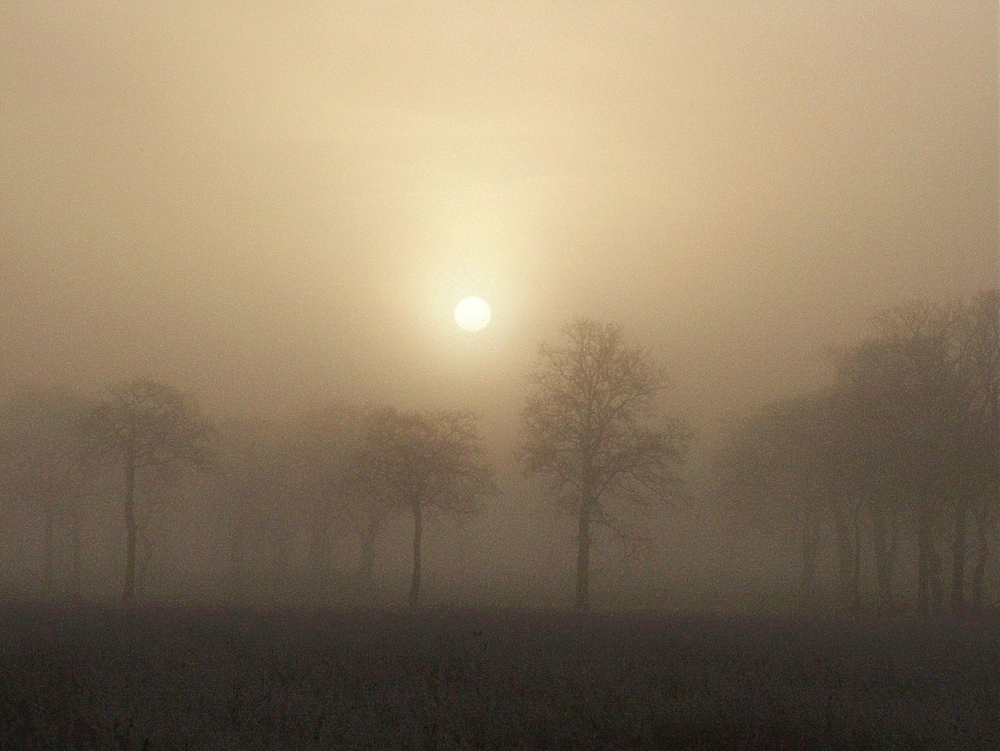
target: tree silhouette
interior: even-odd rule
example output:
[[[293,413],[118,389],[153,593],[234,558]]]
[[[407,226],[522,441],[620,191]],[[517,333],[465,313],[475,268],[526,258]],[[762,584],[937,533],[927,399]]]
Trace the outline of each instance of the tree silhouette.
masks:
[[[421,551],[424,511],[434,508],[454,513],[475,513],[482,498],[497,492],[492,470],[488,465],[473,413],[466,411],[403,411],[392,408],[381,408],[370,412],[362,441],[353,453],[344,476],[344,487],[365,497],[375,504],[370,517],[377,522],[391,512],[410,512],[414,523],[412,545],[413,564],[409,600],[411,611],[418,607],[421,582]]]
[[[613,512],[611,501],[622,499],[641,505],[662,501],[678,490],[682,482],[678,472],[691,434],[682,421],[668,418],[655,425],[656,397],[669,386],[666,376],[642,349],[627,346],[619,325],[581,318],[562,327],[565,343],[558,346],[541,345],[539,358],[530,377],[531,387],[523,413],[523,440],[520,453],[526,473],[542,475],[552,483],[558,504],[576,516],[578,528],[575,608],[583,612],[589,608],[590,558],[592,526],[599,523],[621,531],[621,524]]]
[[[996,513],[1000,498],[1000,288],[982,292],[970,306],[967,321],[963,362],[973,419],[972,438],[972,465],[970,472],[973,482],[972,493],[979,498],[974,511],[979,555],[972,573],[971,591],[972,607],[977,610],[982,608],[986,568],[993,556],[996,543]]]
[[[119,465],[123,472],[124,487],[123,506],[126,528],[126,565],[123,602],[130,605],[134,600],[136,588],[136,547],[137,543],[136,498],[137,479],[142,471],[154,469],[163,472],[184,466],[205,467],[209,462],[214,432],[191,398],[171,386],[149,379],[136,379],[113,387],[108,397],[97,404],[80,420],[81,452],[89,464],[108,462]]]
[[[982,607],[985,572],[995,550],[997,502],[1000,498],[1000,292],[984,292],[970,303],[909,302],[884,311],[875,319],[872,334],[838,354],[835,380],[821,391],[772,404],[733,430],[715,462],[720,499],[734,501],[759,524],[763,519],[787,526],[791,516],[801,523],[803,551],[803,594],[812,595],[821,525],[831,525],[839,561],[842,605],[860,607],[860,566],[863,540],[869,540],[874,558],[878,600],[883,609],[892,606],[892,585],[905,518],[911,517],[917,551],[917,606],[920,613],[940,612],[944,604],[946,562],[951,563],[950,606],[960,616],[968,606],[966,584],[972,524],[977,534],[978,554],[971,576],[971,605]],[[949,557],[939,551],[941,534],[951,534]],[[863,534],[867,516],[871,534]]]
[[[842,356],[839,377],[864,412],[874,417],[883,434],[889,438],[888,464],[893,475],[893,483],[915,512],[918,559],[918,608],[921,613],[942,610],[944,591],[943,563],[936,539],[944,511],[950,511],[953,533],[952,556],[952,606],[957,612],[964,608],[966,530],[971,498],[967,482],[971,476],[969,462],[974,444],[972,407],[963,368],[963,331],[965,312],[960,306],[917,301],[891,308],[877,318],[874,334]]]
[[[775,402],[732,427],[715,461],[716,494],[743,523],[772,534],[789,532],[796,535],[800,554],[800,597],[805,606],[815,606],[818,553],[822,529],[831,508],[827,468],[824,459],[822,432],[828,405],[828,393],[818,392]]]

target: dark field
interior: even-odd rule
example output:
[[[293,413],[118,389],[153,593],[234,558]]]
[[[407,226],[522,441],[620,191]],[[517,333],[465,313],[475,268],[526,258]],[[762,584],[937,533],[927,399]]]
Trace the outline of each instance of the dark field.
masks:
[[[948,749],[1000,748],[1000,664],[997,623],[958,624],[801,619],[594,615],[585,620],[563,614],[454,612],[428,612],[412,620],[404,614],[315,611],[254,612],[168,608],[129,612],[84,607],[76,610],[8,609],[0,613],[0,744],[3,749],[416,749],[574,749],[813,748]]]

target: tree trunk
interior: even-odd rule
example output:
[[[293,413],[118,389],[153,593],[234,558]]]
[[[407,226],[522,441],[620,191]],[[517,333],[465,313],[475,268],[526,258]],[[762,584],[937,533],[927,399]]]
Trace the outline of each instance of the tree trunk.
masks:
[[[153,553],[153,548],[149,533],[149,519],[147,510],[147,517],[143,524],[137,526],[137,539],[140,556],[137,561],[136,584],[136,592],[140,595],[148,595]]]
[[[47,596],[52,597],[54,593],[54,542],[55,508],[52,499],[46,499],[44,506],[45,519],[44,524],[44,588]]]
[[[236,508],[233,513],[230,531],[230,584],[237,591],[244,583],[246,528],[246,516],[243,509],[244,501],[241,497],[236,503]]]
[[[80,600],[81,596],[81,548],[82,544],[80,510],[78,497],[72,500],[71,513],[72,554],[71,569],[71,596],[73,600]]]
[[[374,519],[363,530],[357,575],[357,593],[363,596],[371,593],[374,580],[375,549],[381,525],[380,519]]]
[[[967,509],[965,503],[958,498],[955,502],[955,525],[953,545],[953,560],[951,598],[951,604],[952,610],[955,615],[961,616],[965,609],[965,594],[964,587],[966,556],[967,518]]]
[[[944,596],[941,558],[937,547],[937,543],[932,533],[929,539],[928,561],[929,567],[929,578],[932,613],[936,616],[942,615]]]
[[[853,538],[852,563],[851,586],[851,607],[853,611],[859,612],[861,607],[860,582],[861,578],[862,536],[862,518],[863,504],[860,499],[855,502],[853,513],[853,528],[852,532]]]
[[[892,583],[896,550],[898,538],[898,520],[891,510],[880,508],[878,504],[886,502],[883,498],[873,497],[870,504],[872,523],[872,543],[875,560],[879,607],[884,613],[892,609]]]
[[[849,609],[851,597],[852,566],[853,562],[852,557],[853,549],[850,526],[845,509],[838,504],[834,509],[835,521],[835,530],[838,556],[839,598],[840,606],[845,609]]]
[[[992,527],[989,500],[984,500],[977,519],[977,558],[972,577],[972,606],[978,612],[982,611],[984,600],[985,574],[993,553],[993,544],[995,537],[995,531]]]
[[[414,521],[414,530],[412,547],[413,557],[413,564],[411,586],[409,600],[409,606],[411,611],[416,611],[419,601],[419,592],[421,580],[421,548],[422,526],[422,509],[419,501],[415,501],[412,506]]]
[[[271,524],[267,531],[268,542],[264,544],[270,554],[268,562],[270,580],[268,586],[272,595],[281,598],[287,597],[292,589],[292,584],[297,580],[292,570],[293,540],[287,521],[278,521]]]
[[[891,512],[890,521],[890,536],[887,554],[887,564],[885,594],[886,603],[890,606],[893,604],[892,585],[898,562],[898,555],[901,521],[901,514],[895,510]]]
[[[585,495],[581,508],[578,523],[578,545],[576,587],[574,608],[579,612],[586,612],[589,608],[589,564],[591,540],[590,529],[592,506],[589,495]]]
[[[126,566],[123,599],[124,605],[131,605],[135,598],[136,560],[137,530],[135,510],[136,460],[134,450],[127,453],[125,465],[125,501],[124,506],[126,530]]]
[[[918,560],[918,588],[917,599],[918,613],[924,617],[929,613],[930,582],[930,553],[932,544],[930,525],[930,518],[929,505],[925,500],[919,504],[917,524]]]
[[[803,606],[808,609],[816,604],[816,578],[819,532],[819,519],[814,515],[809,515],[804,518],[802,533],[802,560],[801,591],[800,595]]]

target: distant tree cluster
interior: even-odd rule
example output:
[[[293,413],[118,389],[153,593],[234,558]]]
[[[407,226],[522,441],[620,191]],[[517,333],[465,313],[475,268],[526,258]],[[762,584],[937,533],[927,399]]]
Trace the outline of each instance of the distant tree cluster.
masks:
[[[99,502],[119,513],[121,598],[128,605],[151,591],[149,577],[168,550],[150,516],[157,503],[198,483],[196,495],[218,525],[218,582],[232,592],[279,596],[299,582],[314,594],[331,589],[339,539],[352,540],[356,553],[347,562],[348,595],[361,604],[372,598],[379,544],[390,524],[401,521],[411,529],[409,607],[420,605],[426,523],[440,513],[467,518],[501,491],[473,413],[465,410],[420,410],[332,405],[281,418],[210,418],[192,396],[158,380],[136,379],[115,385],[97,400],[67,393],[22,392],[0,402],[0,509],[29,508],[41,523],[40,562],[46,591],[55,589],[59,523],[69,531],[71,593],[81,593],[82,520]],[[916,608],[922,613],[979,610],[988,604],[988,574],[997,557],[1000,504],[1000,291],[993,290],[960,304],[909,303],[882,313],[865,339],[837,354],[835,376],[820,390],[772,404],[733,427],[710,466],[719,499],[740,519],[794,537],[803,604],[815,606],[822,589],[824,550],[831,550],[841,606],[856,609],[872,600],[887,609],[911,600],[899,590],[903,567],[913,560]],[[537,478],[543,498],[574,520],[576,553],[574,607],[583,612],[592,606],[592,555],[600,529],[631,545],[649,545],[641,520],[653,508],[672,503],[684,489],[682,470],[692,434],[685,422],[661,411],[668,375],[645,349],[629,344],[619,325],[578,318],[564,326],[557,342],[542,344],[528,381],[518,458],[526,475]]]
[[[839,598],[844,607],[862,607],[862,567],[867,561],[872,566],[876,602],[884,609],[894,607],[902,545],[909,540],[916,552],[916,605],[919,613],[942,613],[946,602],[956,614],[985,606],[986,572],[997,553],[997,511],[1000,504],[1000,290],[991,290],[966,303],[909,302],[879,315],[868,338],[838,354],[836,376],[828,388],[774,404],[739,425],[731,434],[715,466],[718,486],[745,519],[769,520],[798,530],[802,599],[811,604],[817,598],[817,556],[824,534],[831,535],[836,553]]]
[[[251,591],[267,571],[275,589],[291,586],[293,552],[305,536],[310,584],[316,592],[329,585],[334,540],[348,534],[358,542],[353,592],[360,602],[371,594],[377,542],[390,521],[402,516],[412,523],[412,561],[409,607],[419,607],[424,526],[431,511],[470,516],[499,491],[473,412],[462,410],[417,411],[386,407],[328,406],[283,419],[234,418],[211,421],[192,396],[160,381],[142,378],[116,384],[100,399],[89,400],[76,395],[27,393],[8,399],[0,413],[0,493],[8,508],[17,503],[41,510],[45,520],[43,545],[45,589],[54,591],[54,527],[63,513],[70,515],[72,531],[72,595],[81,592],[81,516],[100,498],[119,510],[124,528],[122,602],[132,604],[147,585],[158,547],[150,519],[154,502],[200,474],[207,485],[201,499],[216,506],[225,532],[221,541],[228,563],[220,575],[234,592]],[[593,526],[603,525],[622,537],[630,534],[614,510],[621,501],[644,505],[668,500],[681,485],[679,469],[689,432],[676,420],[653,421],[657,397],[667,386],[666,377],[642,349],[627,346],[619,326],[580,318],[563,328],[564,341],[557,346],[542,345],[523,416],[524,438],[521,454],[526,472],[549,480],[554,501],[578,520],[576,607],[589,608],[590,555]]]

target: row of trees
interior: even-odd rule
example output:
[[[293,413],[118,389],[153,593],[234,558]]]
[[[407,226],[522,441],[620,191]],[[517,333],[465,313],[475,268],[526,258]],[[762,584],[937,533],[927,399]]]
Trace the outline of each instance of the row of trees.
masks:
[[[901,305],[879,316],[868,338],[838,354],[836,376],[827,388],[771,405],[733,430],[715,465],[720,491],[742,518],[765,520],[796,531],[800,552],[800,577],[803,600],[813,603],[817,596],[817,559],[821,541],[828,535],[836,552],[839,596],[844,607],[859,608],[862,602],[862,567],[866,561],[873,567],[876,601],[884,608],[894,607],[902,544],[909,541],[915,551],[917,608],[920,613],[943,612],[946,602],[956,614],[983,607],[987,568],[997,551],[997,512],[1000,505],[1000,290],[991,290],[966,303],[938,304],[923,302]]]
[[[53,531],[58,512],[68,509],[72,528],[72,591],[80,591],[80,519],[89,497],[117,495],[125,526],[123,602],[132,604],[153,552],[149,528],[138,512],[141,501],[174,488],[186,472],[205,473],[227,500],[231,578],[237,584],[248,574],[247,549],[262,511],[300,506],[309,524],[311,566],[318,582],[329,564],[334,536],[347,532],[359,540],[356,585],[362,596],[371,585],[377,541],[389,520],[403,513],[412,519],[412,570],[409,605],[415,609],[419,602],[423,529],[428,510],[466,515],[476,513],[498,489],[473,413],[466,411],[414,411],[388,407],[315,409],[293,422],[241,419],[213,424],[192,397],[167,384],[141,378],[113,386],[104,398],[93,402],[70,395],[32,395],[7,402],[0,431],[0,491],[5,498],[41,508],[45,517],[43,549],[46,588],[53,584]],[[526,471],[546,479],[553,500],[578,519],[575,607],[589,608],[590,556],[594,527],[602,524],[622,535],[630,534],[614,510],[620,501],[648,504],[665,501],[680,485],[679,468],[690,433],[679,420],[657,420],[657,397],[669,385],[664,374],[641,349],[628,346],[618,326],[580,318],[564,327],[560,344],[541,347],[523,415],[524,437],[519,456]]]
[[[882,314],[865,340],[838,353],[836,374],[825,388],[770,405],[734,428],[715,459],[716,496],[727,502],[734,516],[795,534],[803,602],[814,604],[820,593],[821,552],[828,543],[835,554],[836,584],[843,607],[858,608],[869,594],[885,609],[896,605],[903,565],[915,561],[915,599],[920,613],[980,609],[986,602],[987,570],[996,555],[1000,509],[1000,292],[994,289],[965,304],[906,304]],[[412,525],[411,608],[419,604],[425,524],[433,511],[469,516],[499,490],[472,412],[336,407],[311,410],[293,421],[241,419],[210,422],[191,397],[162,382],[136,380],[118,385],[96,403],[69,395],[30,396],[6,402],[0,423],[0,497],[32,506],[43,514],[43,567],[47,588],[52,586],[54,527],[62,512],[68,512],[71,530],[73,592],[80,591],[81,516],[93,499],[116,496],[125,525],[123,600],[131,603],[150,567],[152,540],[148,519],[137,510],[171,491],[192,470],[203,473],[227,519],[230,580],[238,585],[255,575],[255,549],[280,547],[279,516],[295,508],[298,530],[308,530],[310,567],[316,584],[323,582],[337,536],[350,535],[357,543],[355,587],[361,597],[371,590],[377,546],[391,520],[406,516]],[[543,479],[547,499],[574,518],[576,529],[576,608],[589,608],[591,555],[598,526],[627,541],[642,541],[641,527],[630,525],[628,509],[642,511],[669,501],[682,487],[680,471],[691,434],[684,422],[659,414],[660,396],[669,386],[665,373],[642,349],[630,346],[616,325],[581,318],[565,326],[559,342],[541,345],[524,405],[519,460],[526,473]]]

